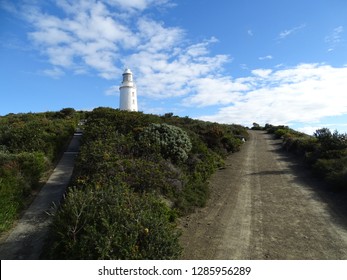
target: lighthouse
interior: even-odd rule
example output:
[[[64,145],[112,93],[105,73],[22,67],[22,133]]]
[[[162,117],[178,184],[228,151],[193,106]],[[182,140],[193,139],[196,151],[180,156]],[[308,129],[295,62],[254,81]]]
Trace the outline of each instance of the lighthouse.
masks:
[[[138,111],[137,98],[137,93],[136,86],[133,80],[133,76],[131,70],[126,68],[123,74],[123,80],[121,85],[119,89],[120,89],[120,110],[134,111]]]

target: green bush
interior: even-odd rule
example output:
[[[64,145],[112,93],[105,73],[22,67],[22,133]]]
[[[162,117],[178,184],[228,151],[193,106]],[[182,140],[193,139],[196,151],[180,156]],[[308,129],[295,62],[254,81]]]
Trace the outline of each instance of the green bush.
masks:
[[[346,174],[347,166],[347,134],[341,134],[336,131],[333,134],[328,128],[317,129],[313,137],[291,129],[285,126],[274,126],[267,124],[266,128],[269,133],[274,133],[278,139],[280,136],[283,140],[282,145],[285,150],[302,156],[305,161],[312,169],[313,174],[318,177],[325,180],[333,189],[340,190],[347,190],[347,178]]]
[[[146,147],[151,149],[151,146],[158,147],[161,154],[165,159],[170,159],[176,162],[183,162],[188,159],[188,154],[192,147],[190,139],[188,135],[185,131],[178,127],[171,125],[165,124],[155,124],[154,123],[146,127],[140,136],[140,143]]]
[[[148,194],[139,195],[121,184],[108,184],[100,188],[88,187],[82,190],[74,188],[69,191],[63,205],[55,217],[53,225],[53,241],[50,247],[48,258],[57,259],[177,259],[181,251],[178,241],[179,233],[175,228],[174,213],[152,195]]]
[[[31,193],[31,189],[37,187],[40,179],[44,171],[47,170],[47,163],[43,154],[38,152],[32,153],[24,152],[19,154],[1,153],[0,151],[0,232],[1,232],[9,228],[9,227],[17,217],[19,213],[22,209]]]
[[[142,192],[155,191],[168,197],[174,199],[176,194],[183,189],[185,181],[182,171],[167,161],[163,160],[159,162],[152,162],[141,159],[123,159],[118,161],[114,166],[114,168],[118,178],[136,191]]]
[[[221,142],[225,148],[228,152],[235,152],[239,151],[242,144],[243,143],[241,139],[233,137],[232,135],[225,135],[221,140]]]
[[[318,159],[314,165],[312,166],[312,170],[317,177],[324,178],[326,177],[326,175],[332,172],[338,167],[339,163],[334,159]]]
[[[164,259],[177,258],[180,250],[178,244],[177,231],[173,222],[176,213],[183,215],[205,205],[209,193],[207,180],[214,171],[223,164],[223,157],[230,152],[237,151],[242,143],[241,137],[247,138],[247,131],[239,125],[223,125],[174,116],[168,113],[162,117],[135,112],[128,112],[105,108],[98,108],[85,114],[87,119],[79,156],[75,166],[73,184],[79,188],[73,188],[68,194],[61,210],[57,213],[52,231],[53,245],[49,247],[50,258],[121,259]]]
[[[34,188],[38,186],[40,180],[43,175],[44,172],[48,170],[49,164],[47,160],[42,152],[33,152],[35,153],[22,152],[17,155],[17,159],[20,167],[20,170],[25,178],[26,182],[28,182],[32,188]]]
[[[19,171],[18,164],[14,161],[6,161],[5,165],[2,158],[2,164],[0,164],[0,233],[1,233],[9,228],[17,217],[19,212],[22,208],[23,204],[23,196],[26,191],[25,186],[26,188],[25,180],[21,175]]]
[[[346,149],[347,147],[347,135],[345,134],[340,134],[336,131],[332,134],[328,128],[321,128],[323,129],[318,129],[314,134],[314,135],[318,140],[318,141],[321,145],[323,150],[337,150]]]
[[[347,163],[342,170],[334,170],[327,174],[326,178],[328,183],[332,184],[332,188],[338,191],[343,191],[347,190]]]
[[[289,130],[284,128],[283,129],[281,128],[276,130],[275,129],[274,135],[275,133],[275,137],[279,139],[283,137],[285,134],[289,133]]]
[[[78,119],[76,113],[73,109],[67,109],[60,112],[50,112],[34,114],[10,114],[6,116],[0,117],[0,232],[9,228],[20,212],[30,201],[32,192],[31,190],[39,186],[39,181],[44,173],[58,157],[66,145],[73,133]]]

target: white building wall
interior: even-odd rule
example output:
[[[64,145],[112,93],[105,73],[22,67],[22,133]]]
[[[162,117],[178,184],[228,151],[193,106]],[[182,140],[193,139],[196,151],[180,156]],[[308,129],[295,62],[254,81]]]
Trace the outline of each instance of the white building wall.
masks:
[[[137,96],[137,92],[135,83],[134,83],[131,71],[128,69],[126,69],[123,74],[123,79],[122,83],[120,87],[120,110],[134,111],[138,111]]]

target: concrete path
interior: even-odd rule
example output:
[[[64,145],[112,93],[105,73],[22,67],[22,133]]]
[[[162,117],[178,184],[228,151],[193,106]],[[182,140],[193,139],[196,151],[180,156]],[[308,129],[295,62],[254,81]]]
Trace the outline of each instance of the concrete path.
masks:
[[[28,209],[26,211],[6,240],[0,246],[0,259],[4,260],[5,259],[39,259],[44,242],[46,236],[52,219],[46,212],[53,212],[52,205],[55,204],[59,204],[72,175],[74,165],[76,156],[79,150],[81,136],[83,134],[76,132],[73,137],[67,149],[45,185],[44,186]]]

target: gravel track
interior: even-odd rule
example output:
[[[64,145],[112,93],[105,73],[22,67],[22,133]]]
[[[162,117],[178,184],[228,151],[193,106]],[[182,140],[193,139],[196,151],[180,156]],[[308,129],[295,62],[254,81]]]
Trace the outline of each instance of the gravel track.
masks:
[[[329,192],[324,184],[311,177],[310,173],[299,161],[288,154],[281,151],[281,141],[272,139],[272,136],[260,131],[250,131],[250,140],[242,147],[241,151],[230,156],[226,161],[226,168],[216,172],[210,180],[211,196],[207,206],[186,217],[181,219],[182,234],[181,243],[184,248],[183,259],[319,259],[347,259],[347,195]]]

